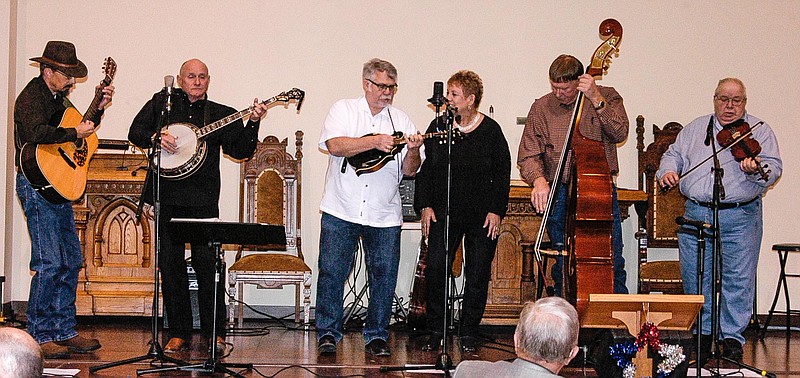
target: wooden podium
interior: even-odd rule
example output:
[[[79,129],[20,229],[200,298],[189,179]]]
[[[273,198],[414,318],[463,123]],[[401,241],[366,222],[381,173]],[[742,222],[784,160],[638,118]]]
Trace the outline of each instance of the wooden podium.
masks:
[[[582,328],[626,329],[635,339],[638,335],[640,330],[646,322],[651,322],[661,330],[689,330],[695,321],[704,301],[704,297],[700,295],[629,294],[628,294],[590,294],[589,303],[580,320]],[[652,368],[652,360],[648,355],[648,347],[638,351],[633,363],[637,366],[636,377],[644,377],[651,376]]]

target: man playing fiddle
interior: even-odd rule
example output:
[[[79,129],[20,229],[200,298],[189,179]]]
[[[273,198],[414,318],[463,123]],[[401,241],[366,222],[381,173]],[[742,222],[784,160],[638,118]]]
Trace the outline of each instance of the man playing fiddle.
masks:
[[[752,310],[756,271],[762,237],[762,196],[781,175],[782,165],[776,138],[770,126],[745,111],[747,99],[745,85],[737,78],[726,78],[719,81],[713,97],[714,113],[696,118],[679,133],[675,141],[663,155],[656,177],[663,188],[679,185],[681,191],[688,199],[685,203],[685,218],[713,224],[712,202],[714,177],[709,171],[712,167],[712,160],[700,163],[713,154],[712,148],[721,149],[715,138],[709,138],[711,133],[717,135],[728,127],[739,125],[743,122],[753,125],[752,136],[761,146],[761,153],[737,162],[732,153],[723,151],[719,156],[720,166],[724,171],[722,182],[725,198],[720,198],[719,217],[719,233],[721,240],[721,292],[719,325],[724,348],[722,356],[740,361],[742,357],[743,332],[749,323]],[[688,294],[698,294],[697,238],[695,234],[678,231],[679,253],[684,290]],[[706,299],[702,309],[701,342],[699,361],[706,361],[711,352],[711,299],[713,294],[711,270],[713,253],[708,252],[702,265],[706,267],[701,290]],[[758,171],[760,164],[766,164],[771,171],[766,180]],[[699,164],[707,165],[688,173],[684,178],[680,176]],[[713,245],[709,238],[706,245]]]

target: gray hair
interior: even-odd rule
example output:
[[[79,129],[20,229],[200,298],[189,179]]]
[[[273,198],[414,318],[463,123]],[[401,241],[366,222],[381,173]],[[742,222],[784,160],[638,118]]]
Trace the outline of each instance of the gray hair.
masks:
[[[41,377],[43,370],[43,355],[41,349],[36,342],[27,332],[11,327],[0,327],[0,377],[33,378]]]
[[[387,74],[392,80],[397,81],[397,70],[393,64],[387,61],[378,58],[374,58],[363,64],[362,79],[370,79],[374,77],[375,73],[379,71],[388,73]]]
[[[570,359],[571,353],[578,341],[579,322],[576,309],[567,301],[558,297],[546,297],[533,302],[528,302],[521,312],[515,335],[517,353],[535,360],[542,360],[550,362],[559,362]]]
[[[746,88],[744,84],[740,79],[731,77],[720,79],[717,86],[715,90],[715,94],[713,95],[717,96],[720,88],[723,84],[730,83],[734,83],[740,86],[742,90],[744,98],[746,99],[747,97],[746,92]]]

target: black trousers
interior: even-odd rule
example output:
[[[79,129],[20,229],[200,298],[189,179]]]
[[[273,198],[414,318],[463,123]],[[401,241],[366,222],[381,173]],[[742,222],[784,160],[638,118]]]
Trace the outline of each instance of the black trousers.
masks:
[[[169,322],[170,337],[179,337],[187,340],[191,338],[193,323],[187,269],[185,258],[185,240],[179,235],[173,235],[168,222],[173,218],[218,218],[218,209],[206,207],[186,207],[161,205],[160,222],[161,253],[159,257],[159,266],[161,270],[161,280],[164,305]],[[191,244],[191,264],[196,273],[198,284],[198,298],[201,332],[205,338],[212,335],[214,295],[215,265],[214,250],[207,245],[199,245]],[[225,291],[223,274],[218,285],[217,310],[217,335],[225,338]]]
[[[445,297],[446,291],[446,269],[451,267],[460,242],[464,237],[464,293],[460,323],[460,335],[465,336],[475,335],[483,315],[486,305],[488,286],[491,276],[492,261],[494,257],[498,239],[493,240],[485,235],[489,232],[480,224],[465,224],[451,220],[450,231],[450,250],[448,263],[444,261],[445,250],[444,245],[444,217],[439,217],[437,222],[432,222],[428,239],[428,253],[425,270],[427,327],[429,331],[439,333],[443,332],[446,303]]]

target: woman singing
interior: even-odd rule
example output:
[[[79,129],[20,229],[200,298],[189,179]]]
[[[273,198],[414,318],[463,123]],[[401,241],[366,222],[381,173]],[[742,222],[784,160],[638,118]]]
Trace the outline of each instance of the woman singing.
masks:
[[[451,266],[457,248],[464,239],[465,276],[464,291],[459,333],[462,351],[470,353],[477,349],[477,330],[485,309],[488,287],[501,219],[506,214],[509,192],[511,163],[507,142],[498,123],[478,111],[483,92],[482,80],[475,72],[463,70],[454,74],[447,82],[447,97],[450,107],[455,107],[452,127],[464,134],[463,138],[457,137],[451,147],[451,155],[448,159],[448,146],[440,140],[428,139],[425,143],[425,159],[417,176],[415,191],[415,209],[420,213],[423,238],[427,236],[429,248],[425,273],[427,327],[431,335],[423,350],[437,350],[442,340],[446,301],[445,284],[447,267]],[[449,238],[449,261],[445,262],[445,218],[448,201],[450,217]],[[445,115],[432,121],[426,132],[435,132],[448,127]],[[448,161],[450,162],[451,189],[448,196]]]

